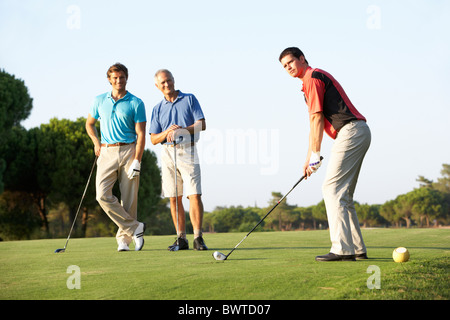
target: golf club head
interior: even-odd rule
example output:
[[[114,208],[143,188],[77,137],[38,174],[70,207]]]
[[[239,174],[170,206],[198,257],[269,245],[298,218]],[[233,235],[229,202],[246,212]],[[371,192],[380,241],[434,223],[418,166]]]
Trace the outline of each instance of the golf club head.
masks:
[[[56,249],[54,253],[60,253],[65,252],[65,248],[61,248],[63,249]]]
[[[216,260],[221,261],[226,260],[227,258],[227,256],[222,253],[221,253],[217,251],[216,250],[213,254],[213,256]]]

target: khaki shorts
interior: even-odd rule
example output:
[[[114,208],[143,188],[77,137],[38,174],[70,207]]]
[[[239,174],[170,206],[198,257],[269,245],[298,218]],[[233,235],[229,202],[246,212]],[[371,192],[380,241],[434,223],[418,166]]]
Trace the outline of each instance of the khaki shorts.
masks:
[[[201,187],[201,173],[197,151],[195,145],[187,144],[176,146],[177,174],[178,197],[183,195],[183,185],[185,188],[187,197],[194,194],[202,194]],[[162,189],[164,197],[176,197],[175,186],[174,146],[170,145],[163,145],[161,157],[162,163]]]

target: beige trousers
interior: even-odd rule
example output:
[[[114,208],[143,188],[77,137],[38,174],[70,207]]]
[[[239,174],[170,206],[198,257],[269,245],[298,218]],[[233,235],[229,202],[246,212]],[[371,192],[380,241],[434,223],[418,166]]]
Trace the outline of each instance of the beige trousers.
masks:
[[[362,236],[357,215],[354,207],[353,196],[364,157],[370,145],[371,139],[371,132],[365,121],[358,120],[348,123],[340,130],[333,145],[324,183],[322,188],[324,200],[326,208],[332,246],[330,252],[341,255],[349,255],[366,253],[366,248]]]
[[[123,146],[102,147],[100,155],[97,162],[96,189],[96,198],[102,208],[110,218],[119,228],[116,237],[117,241],[123,241],[129,245],[132,241],[132,236],[139,223],[137,220],[137,204],[139,184],[139,176],[130,180],[127,175],[127,171],[133,160],[135,155],[135,143]],[[112,190],[116,181],[119,181],[119,186],[121,197],[120,203],[117,197],[113,195]]]

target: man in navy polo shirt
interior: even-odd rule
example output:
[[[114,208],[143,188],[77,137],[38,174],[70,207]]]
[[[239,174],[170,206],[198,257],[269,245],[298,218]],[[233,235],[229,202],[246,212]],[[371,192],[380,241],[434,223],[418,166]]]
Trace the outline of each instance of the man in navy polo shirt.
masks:
[[[170,198],[171,213],[174,225],[178,225],[177,240],[173,245],[169,246],[169,250],[178,244],[180,250],[185,250],[189,248],[186,237],[185,214],[182,202],[183,184],[186,188],[186,193],[190,203],[189,212],[194,234],[194,250],[207,250],[202,235],[203,209],[201,183],[201,175],[196,146],[200,132],[206,129],[205,118],[199,103],[194,94],[186,94],[174,88],[174,79],[170,71],[163,69],[157,71],[154,78],[156,87],[164,94],[163,100],[154,107],[150,127],[151,142],[155,145],[162,143],[162,187],[164,196]],[[177,173],[175,169],[173,155],[174,141],[176,141],[177,163]],[[177,178],[178,193],[175,189],[175,174]],[[178,224],[176,209],[178,201]]]
[[[118,251],[128,251],[130,242],[134,239],[136,251],[141,250],[144,244],[144,237],[145,225],[137,220],[137,208],[140,165],[145,146],[145,138],[146,116],[144,102],[126,90],[126,85],[128,77],[128,69],[123,65],[117,62],[107,70],[107,77],[112,87],[111,91],[100,95],[95,98],[86,122],[86,130],[94,145],[95,154],[98,158],[97,163],[96,188],[96,198],[102,208],[111,219],[119,227],[116,237],[118,245]],[[111,193],[115,182],[119,181],[121,196],[121,201]],[[99,119],[100,123],[101,139],[99,138],[95,124]]]

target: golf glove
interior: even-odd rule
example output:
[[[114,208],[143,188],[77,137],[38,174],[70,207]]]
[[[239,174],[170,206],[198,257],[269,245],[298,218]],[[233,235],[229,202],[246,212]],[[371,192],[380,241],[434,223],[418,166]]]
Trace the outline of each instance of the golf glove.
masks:
[[[320,152],[312,152],[310,158],[309,162],[309,166],[311,170],[313,173],[316,172],[321,165],[321,161],[322,161],[320,156]]]
[[[141,166],[139,161],[135,159],[132,163],[128,170],[127,174],[129,179],[132,179],[140,174],[140,168]]]

